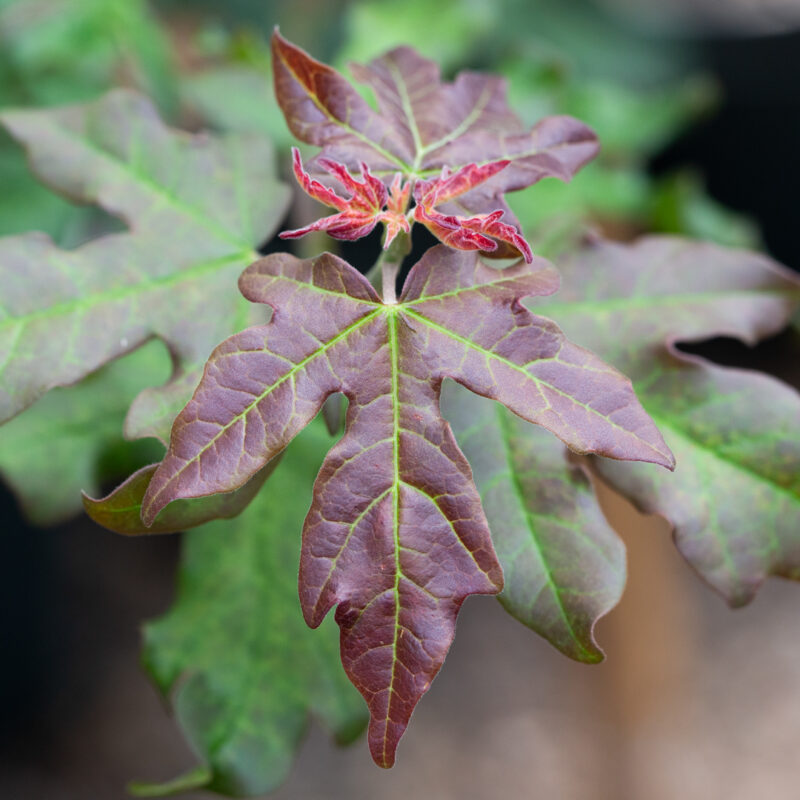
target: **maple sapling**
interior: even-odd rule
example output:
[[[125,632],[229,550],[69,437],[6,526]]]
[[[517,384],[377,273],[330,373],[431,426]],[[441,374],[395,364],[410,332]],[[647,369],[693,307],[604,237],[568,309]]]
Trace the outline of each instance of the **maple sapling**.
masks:
[[[304,525],[299,587],[305,620],[315,628],[335,605],[344,667],[370,707],[369,745],[376,763],[389,767],[412,710],[440,668],[453,637],[456,615],[466,595],[499,593],[504,581],[471,471],[438,407],[442,383],[448,377],[553,432],[575,451],[673,465],[672,455],[621,373],[567,340],[553,322],[525,310],[522,297],[550,295],[558,287],[558,275],[544,259],[534,257],[505,206],[503,192],[525,187],[546,176],[567,177],[597,151],[593,134],[577,120],[545,121],[528,133],[519,128],[495,79],[469,74],[452,85],[440,84],[435,66],[406,47],[393,51],[357,73],[377,92],[381,111],[375,113],[343,78],[275,34],[273,38],[277,98],[294,133],[323,150],[311,163],[333,177],[351,197],[344,198],[308,174],[294,150],[294,173],[303,189],[339,213],[283,235],[290,237],[321,229],[340,239],[359,238],[383,222],[389,255],[414,221],[421,221],[445,243],[429,250],[410,272],[398,300],[393,291],[400,258],[383,259],[383,302],[365,277],[333,254],[304,260],[273,253],[250,266],[239,281],[245,298],[272,306],[272,321],[232,336],[214,351],[192,400],[175,420],[166,457],[153,475],[141,504],[146,526],[171,502],[238,490],[285,449],[295,435],[314,418],[330,395],[341,391],[349,401],[344,437],[329,451],[315,484],[312,505]],[[480,255],[522,255],[518,264],[501,270],[485,265]],[[416,205],[411,215],[405,207],[412,187]]]
[[[800,395],[769,375],[722,367],[679,350],[676,343],[724,335],[752,343],[787,326],[800,305],[798,278],[761,255],[673,237],[647,237],[626,245],[588,236],[558,259],[560,273],[527,242],[505,196],[549,177],[567,181],[599,152],[597,138],[585,124],[569,116],[549,116],[528,130],[509,107],[503,79],[467,71],[443,83],[437,65],[405,46],[350,71],[376,101],[374,108],[345,77],[274,33],[272,46],[276,98],[293,135],[319,152],[304,161],[294,148],[291,166],[300,189],[335,212],[280,235],[290,240],[315,230],[348,242],[383,229],[382,251],[365,276],[333,252],[303,259],[285,251],[261,257],[256,249],[275,234],[291,193],[272,171],[273,149],[263,135],[186,133],[166,127],[146,98],[125,90],[77,107],[2,112],[0,121],[26,147],[34,170],[60,192],[115,215],[128,227],[67,251],[36,232],[0,240],[6,280],[0,340],[2,367],[0,467],[15,486],[39,485],[22,500],[53,522],[93,482],[98,460],[125,423],[125,436],[169,442],[162,462],[139,469],[104,499],[82,499],[91,518],[128,536],[170,532],[205,524],[187,537],[178,600],[170,613],[146,627],[145,662],[205,763],[178,784],[240,795],[268,792],[285,776],[313,711],[342,742],[354,739],[369,718],[369,747],[376,763],[388,768],[413,710],[443,665],[465,597],[494,594],[507,611],[571,658],[590,664],[603,659],[594,626],[619,600],[625,581],[625,547],[603,516],[586,474],[599,475],[639,508],[670,520],[679,551],[732,606],[748,602],[768,575],[800,577]],[[439,240],[404,273],[414,225],[422,225]],[[341,438],[325,430],[317,412],[336,407],[343,394],[348,402]],[[49,447],[53,419],[61,420],[69,442]],[[47,439],[47,468],[27,464]],[[336,624],[316,630],[332,608]]]

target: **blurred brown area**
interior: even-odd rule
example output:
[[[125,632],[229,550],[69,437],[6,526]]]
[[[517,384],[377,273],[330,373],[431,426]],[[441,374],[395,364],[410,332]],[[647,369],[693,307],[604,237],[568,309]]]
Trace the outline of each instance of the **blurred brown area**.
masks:
[[[393,771],[382,771],[372,764],[363,739],[347,750],[336,748],[315,724],[286,785],[273,796],[279,800],[390,800],[412,797],[470,800],[535,797],[592,800],[796,799],[799,773],[795,754],[800,732],[800,640],[796,635],[798,587],[778,580],[769,581],[753,605],[733,613],[693,575],[674,550],[664,521],[643,517],[607,490],[602,492],[605,509],[629,546],[630,581],[621,605],[599,624],[599,637],[609,656],[601,666],[572,663],[510,617],[490,598],[470,598],[461,613],[456,641],[444,667],[415,714]],[[33,620],[30,636],[15,643],[24,649],[38,630],[50,632],[31,660],[21,651],[6,651],[3,659],[38,665],[38,674],[20,673],[18,700],[24,705],[0,755],[0,797],[8,800],[122,800],[129,778],[166,779],[194,765],[193,756],[138,665],[138,622],[168,608],[177,554],[175,537],[131,542],[83,523],[45,533],[28,550],[33,563],[6,564],[6,591],[14,575]],[[26,576],[45,563],[53,567],[39,603],[25,595]]]

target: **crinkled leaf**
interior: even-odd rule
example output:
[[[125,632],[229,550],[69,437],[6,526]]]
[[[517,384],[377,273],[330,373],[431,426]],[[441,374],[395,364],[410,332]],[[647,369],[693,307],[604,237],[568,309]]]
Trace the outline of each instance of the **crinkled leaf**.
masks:
[[[92,104],[42,111],[7,111],[0,118],[12,134],[26,146],[34,171],[54,189],[81,202],[94,203],[127,222],[131,232],[100,237],[72,251],[61,250],[41,233],[0,239],[2,298],[0,309],[0,420],[13,416],[50,388],[71,383],[154,335],[166,341],[177,364],[168,385],[148,391],[136,401],[127,423],[129,435],[156,435],[165,439],[173,416],[192,392],[204,360],[216,342],[249,320],[252,312],[234,290],[237,276],[256,256],[253,248],[274,232],[286,207],[288,191],[274,179],[270,145],[263,139],[234,136],[189,135],[165,128],[147,99],[119,90]]]
[[[296,566],[300,548],[300,529],[323,450],[332,442],[318,422],[291,446],[277,471],[249,507],[235,520],[211,523],[186,535],[177,601],[169,614],[145,627],[145,664],[163,693],[169,693],[181,725],[192,745],[211,770],[205,788],[231,795],[257,795],[272,790],[283,781],[308,726],[309,711],[320,718],[341,743],[351,741],[363,728],[365,717],[362,703],[338,663],[337,638],[332,624],[313,632],[305,626],[297,601]]]
[[[576,340],[590,343],[595,350],[633,378],[637,394],[675,452],[678,466],[672,476],[597,459],[594,463],[600,474],[645,511],[660,513],[674,524],[677,546],[698,572],[734,606],[750,601],[760,583],[770,574],[800,578],[800,397],[796,391],[767,375],[720,367],[681,353],[674,346],[677,340],[694,341],[716,336],[736,337],[752,343],[781,329],[800,305],[800,280],[762,255],[669,237],[652,237],[629,246],[596,241],[574,258],[560,263],[564,285],[557,301],[544,306]]]
[[[479,164],[508,159],[511,163],[493,178],[441,209],[447,213],[483,214],[502,208],[513,223],[502,193],[521,189],[549,176],[567,180],[598,151],[595,134],[578,120],[565,116],[545,118],[528,132],[507,104],[505,81],[499,77],[468,72],[460,73],[453,84],[441,82],[438,65],[407,47],[397,48],[365,65],[352,65],[354,77],[375,91],[379,110],[375,112],[348,81],[334,69],[313,59],[275,32],[272,43],[276,96],[292,133],[301,140],[322,148],[321,157],[339,161],[355,172],[362,160],[377,174],[390,178],[397,172],[409,177],[435,176],[445,166],[454,171],[473,162]]]
[[[492,539],[504,574],[505,586],[498,598],[506,610],[572,658],[592,664],[604,658],[594,636],[595,623],[618,603],[625,585],[626,567],[624,546],[603,515],[584,473],[569,462],[563,446],[545,431],[520,419],[496,403],[492,404],[451,385],[443,392],[443,409],[470,464],[492,534]]]
[[[442,379],[451,377],[473,391],[500,401],[522,417],[549,428],[574,449],[671,465],[671,456],[622,375],[565,339],[554,323],[525,311],[521,297],[553,293],[559,283],[554,269],[541,259],[500,271],[485,266],[476,255],[439,246],[430,250],[411,271],[399,303],[383,305],[367,280],[348,264],[329,254],[308,262],[283,253],[270,256],[249,267],[239,282],[246,297],[274,308],[271,323],[235,335],[215,349],[193,398],[176,420],[167,456],[152,479],[143,503],[143,520],[149,524],[170,501],[235,490],[283,448],[315,416],[328,396],[341,391],[349,400],[345,435],[324,461],[305,526],[300,575],[301,600],[306,620],[315,627],[336,604],[344,667],[371,707],[370,747],[377,764],[389,766],[413,708],[441,666],[453,636],[456,614],[467,594],[498,592],[503,581],[470,470],[438,408]]]
[[[122,427],[128,407],[141,389],[167,379],[170,371],[169,359],[163,346],[154,341],[108,365],[75,386],[56,389],[40,399],[28,411],[5,424],[0,433],[0,473],[15,493],[28,519],[37,525],[48,525],[63,521],[81,510],[81,489],[97,494],[107,481],[120,479],[141,464],[161,457],[164,447],[150,439],[134,444],[122,442]]]

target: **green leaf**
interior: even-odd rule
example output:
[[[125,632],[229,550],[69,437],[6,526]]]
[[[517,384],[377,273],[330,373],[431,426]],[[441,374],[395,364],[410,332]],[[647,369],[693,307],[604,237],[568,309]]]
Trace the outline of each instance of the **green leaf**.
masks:
[[[4,68],[13,75],[12,90],[16,97],[10,102],[49,105],[88,99],[109,88],[124,69],[125,75],[158,101],[163,111],[175,109],[176,93],[168,40],[145,0],[6,0],[0,7],[0,69]]]
[[[288,148],[294,141],[287,129],[283,116],[275,100],[271,72],[266,66],[229,65],[228,64],[185,76],[181,84],[182,97],[188,106],[201,115],[204,121],[218,130],[265,134],[277,146]]]
[[[120,479],[142,464],[161,457],[164,447],[151,440],[128,444],[122,440],[123,422],[130,403],[142,389],[165,379],[170,371],[169,358],[163,346],[154,341],[97,371],[76,386],[56,389],[42,398],[24,414],[4,424],[0,437],[0,473],[17,496],[27,518],[35,524],[48,525],[63,521],[81,510],[81,489],[97,494],[108,480]]]
[[[605,519],[583,472],[568,461],[566,449],[545,431],[508,412],[500,404],[488,402],[450,384],[443,393],[443,409],[472,468],[492,534],[492,540],[504,572],[505,586],[498,599],[507,611],[570,657],[590,664],[602,660],[603,654],[594,637],[594,624],[617,604],[624,588],[626,570],[624,545]]]
[[[12,135],[26,145],[34,171],[53,188],[84,203],[95,203],[126,222],[131,232],[100,237],[72,251],[59,250],[45,235],[33,234],[0,239],[2,302],[0,309],[0,419],[9,419],[50,388],[72,383],[154,335],[168,344],[176,365],[169,383],[137,398],[125,427],[130,437],[151,435],[166,439],[171,421],[196,384],[204,361],[216,343],[252,318],[252,309],[240,299],[235,282],[242,269],[257,257],[254,248],[270,236],[277,226],[288,202],[288,190],[274,179],[270,144],[261,137],[190,135],[165,128],[147,99],[119,90],[92,104],[43,111],[7,111],[0,118]]]
[[[800,279],[759,254],[669,237],[649,237],[629,246],[598,241],[560,264],[564,282],[557,300],[540,300],[536,309],[557,319],[572,338],[584,342],[632,378],[638,396],[676,454],[678,468],[670,475],[602,459],[592,460],[597,472],[644,511],[662,514],[674,525],[677,547],[700,574],[734,606],[748,602],[768,574],[800,579],[800,394],[780,381],[759,373],[720,367],[676,350],[675,343],[725,335],[753,343],[784,328],[800,305]]]
[[[163,693],[170,693],[180,723],[192,745],[212,771],[206,789],[236,795],[253,795],[271,791],[286,778],[295,753],[307,729],[309,712],[319,717],[342,744],[356,738],[366,722],[363,703],[338,664],[338,638],[333,624],[314,632],[305,625],[297,598],[297,566],[300,549],[300,532],[314,480],[325,449],[332,443],[319,419],[289,449],[279,468],[247,510],[234,520],[212,523],[185,536],[178,600],[169,614],[145,627],[145,664]]]

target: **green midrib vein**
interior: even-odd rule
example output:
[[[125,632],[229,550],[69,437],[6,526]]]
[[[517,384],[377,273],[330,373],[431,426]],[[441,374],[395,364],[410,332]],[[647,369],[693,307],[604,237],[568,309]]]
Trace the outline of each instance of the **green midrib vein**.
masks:
[[[204,214],[198,209],[182,202],[165,188],[147,176],[134,169],[132,165],[114,153],[101,148],[90,140],[81,137],[70,129],[54,124],[55,134],[71,141],[91,152],[99,159],[110,163],[117,169],[123,172],[129,179],[138,184],[184,215],[199,223],[205,231],[213,231],[213,236],[238,248],[249,247],[252,242],[243,242],[213,219]],[[26,148],[32,152],[34,148],[24,137],[22,140]],[[13,117],[14,113],[7,116]],[[1,121],[4,115],[0,115]],[[42,178],[47,182],[46,177]]]
[[[155,291],[187,281],[191,281],[235,264],[250,263],[258,258],[258,253],[248,250],[196,264],[190,267],[159,278],[151,278],[141,282],[99,292],[87,296],[66,301],[41,309],[15,316],[11,315],[0,319],[0,329],[25,325],[37,320],[63,316],[87,310],[102,304],[124,300],[151,291]]]
[[[397,156],[385,149],[362,133],[353,128],[346,122],[335,117],[322,103],[315,94],[306,89],[305,84],[301,81],[296,73],[282,57],[281,59],[282,63],[295,80],[303,89],[306,95],[330,122],[342,128],[350,134],[362,141],[388,160],[397,165],[402,170],[406,172],[412,172],[410,166]]]
[[[399,585],[401,572],[400,561],[400,537],[399,533],[400,501],[399,439],[400,433],[399,408],[397,318],[393,308],[387,315],[388,337],[391,361],[391,386],[393,425],[393,497],[394,501],[393,518],[393,529],[395,552],[395,582],[394,586],[395,612],[392,652],[392,665],[389,686],[389,697],[383,737],[383,762],[387,761],[388,730],[395,690],[394,686],[396,672],[400,607]]]

